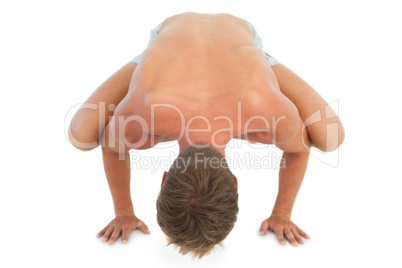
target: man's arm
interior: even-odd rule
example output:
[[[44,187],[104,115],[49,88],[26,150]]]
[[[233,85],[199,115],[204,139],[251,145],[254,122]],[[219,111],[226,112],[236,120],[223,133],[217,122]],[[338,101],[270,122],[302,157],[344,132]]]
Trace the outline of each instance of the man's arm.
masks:
[[[290,219],[293,206],[295,200],[303,179],[306,170],[309,157],[309,152],[303,152],[295,153],[283,152],[282,161],[283,165],[280,169],[279,176],[279,186],[277,198],[273,209],[272,214],[280,214],[288,216]]]
[[[278,195],[272,213],[285,215],[291,217],[292,208],[306,171],[309,157],[309,153],[311,145],[306,129],[300,117],[300,127],[295,137],[287,142],[276,144],[278,148],[283,150],[281,166],[279,173],[279,184]]]
[[[293,205],[305,174],[309,157],[309,152],[311,145],[307,132],[301,119],[300,119],[300,127],[295,137],[290,140],[283,143],[277,143],[276,146],[283,150],[283,154],[279,176],[279,186],[277,198],[270,218],[269,218],[262,223],[260,231],[263,236],[268,230],[274,231],[280,243],[285,244],[284,236],[294,245],[304,243],[300,236],[307,238],[309,237],[294,224],[290,221]]]
[[[149,233],[148,227],[140,220],[135,215],[130,192],[130,161],[129,148],[123,144],[118,143],[116,133],[111,132],[116,130],[112,127],[115,118],[113,117],[106,127],[102,135],[101,140],[104,167],[107,179],[114,203],[114,208],[116,217],[102,231],[98,233],[98,237],[104,236],[103,242],[109,241],[109,244],[113,244],[121,234],[123,243],[127,242],[130,232],[137,228],[148,235]]]
[[[115,214],[116,216],[123,215],[134,215],[134,209],[132,203],[130,189],[130,158],[129,151],[125,149],[120,152],[114,148],[111,148],[107,146],[102,146],[103,161],[105,173],[107,178],[108,183],[111,193],[114,205]],[[107,131],[108,127],[104,130]]]

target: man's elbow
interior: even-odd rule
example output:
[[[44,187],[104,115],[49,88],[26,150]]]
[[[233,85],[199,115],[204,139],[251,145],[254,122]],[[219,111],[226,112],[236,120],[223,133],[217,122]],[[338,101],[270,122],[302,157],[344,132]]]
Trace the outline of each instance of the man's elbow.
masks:
[[[296,136],[299,131],[302,122],[300,121],[299,114],[295,106],[294,109],[289,109],[274,122],[274,133],[272,133],[276,142],[284,142],[288,141],[292,139]]]

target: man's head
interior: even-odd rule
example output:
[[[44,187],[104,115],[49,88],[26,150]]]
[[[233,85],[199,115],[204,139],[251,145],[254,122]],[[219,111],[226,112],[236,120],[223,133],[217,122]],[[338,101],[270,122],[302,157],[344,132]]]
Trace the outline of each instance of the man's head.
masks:
[[[223,241],[233,228],[237,219],[238,207],[237,178],[230,171],[223,155],[207,144],[203,144],[203,148],[199,148],[202,144],[196,144],[189,147],[179,155],[163,178],[162,185],[157,201],[157,221],[162,230],[166,234],[169,246],[171,244],[179,248],[179,252],[184,255],[191,252],[194,257],[201,258],[210,253],[216,244],[223,246]]]

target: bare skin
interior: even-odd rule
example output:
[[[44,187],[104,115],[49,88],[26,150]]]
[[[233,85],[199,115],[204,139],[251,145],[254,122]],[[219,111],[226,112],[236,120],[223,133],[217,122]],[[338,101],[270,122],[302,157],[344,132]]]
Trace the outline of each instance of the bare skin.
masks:
[[[137,228],[148,235],[148,227],[135,215],[130,193],[130,180],[129,149],[149,149],[161,142],[177,140],[182,153],[191,143],[204,142],[211,144],[225,156],[225,145],[233,138],[268,144],[274,144],[284,152],[282,157],[287,166],[280,169],[278,195],[270,217],[262,222],[260,230],[263,236],[268,230],[275,233],[280,243],[284,244],[286,239],[293,245],[303,244],[302,236],[308,240],[309,236],[290,220],[293,205],[307,167],[310,147],[314,146],[323,151],[335,150],[345,138],[342,123],[326,102],[311,86],[282,64],[270,66],[265,57],[255,46],[251,29],[243,20],[228,14],[210,14],[184,13],[167,18],[162,25],[158,35],[145,51],[139,64],[129,62],[102,84],[88,99],[86,103],[99,104],[96,109],[82,109],[74,116],[69,129],[69,138],[73,145],[82,150],[89,150],[101,145],[105,170],[114,203],[116,218],[97,235],[112,245],[121,234],[123,242],[127,242],[129,233]],[[311,124],[304,124],[315,111],[331,114],[331,118]],[[337,133],[326,133],[328,123],[338,123]],[[133,115],[142,120],[129,120]],[[103,103],[106,110],[99,109]],[[154,104],[163,104],[155,109]],[[107,107],[117,107],[111,110]]]

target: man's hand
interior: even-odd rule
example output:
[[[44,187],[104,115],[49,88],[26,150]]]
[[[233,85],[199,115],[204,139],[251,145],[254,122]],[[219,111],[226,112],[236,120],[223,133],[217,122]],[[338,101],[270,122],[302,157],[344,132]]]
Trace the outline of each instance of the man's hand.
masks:
[[[279,242],[283,245],[287,244],[285,243],[285,236],[289,242],[294,246],[305,243],[301,237],[303,237],[306,239],[310,239],[310,237],[293,223],[288,216],[284,215],[272,214],[269,218],[262,222],[260,230],[260,235],[265,235],[268,229],[269,230],[275,233]]]
[[[97,234],[98,239],[104,235],[103,242],[109,241],[108,244],[111,245],[116,241],[122,233],[122,242],[127,243],[130,232],[136,229],[140,229],[144,234],[150,234],[147,225],[146,225],[134,215],[118,215],[115,219],[110,222],[104,229]]]

